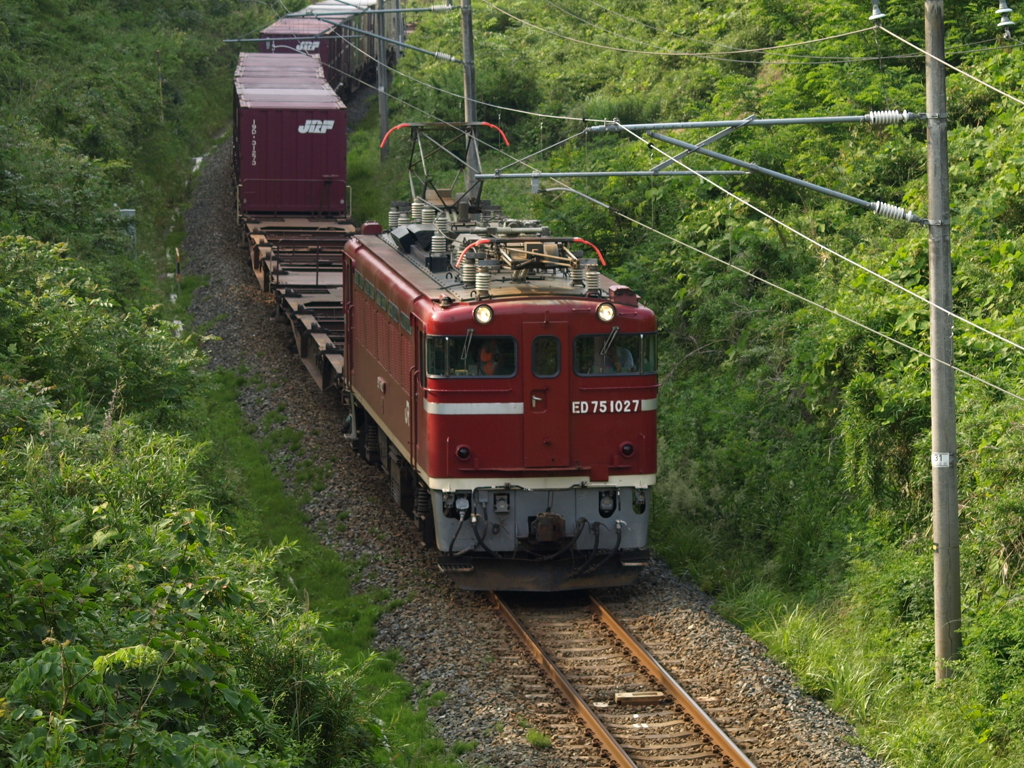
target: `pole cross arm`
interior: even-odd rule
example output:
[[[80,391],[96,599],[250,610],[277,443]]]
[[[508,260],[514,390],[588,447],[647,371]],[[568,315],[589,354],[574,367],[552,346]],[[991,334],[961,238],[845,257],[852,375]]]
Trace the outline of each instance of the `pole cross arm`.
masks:
[[[871,202],[756,165],[677,139],[654,132],[647,132],[651,136],[659,140],[726,163],[790,183],[867,209],[876,214],[889,218],[925,225],[929,224],[928,220],[897,206],[878,201]]]

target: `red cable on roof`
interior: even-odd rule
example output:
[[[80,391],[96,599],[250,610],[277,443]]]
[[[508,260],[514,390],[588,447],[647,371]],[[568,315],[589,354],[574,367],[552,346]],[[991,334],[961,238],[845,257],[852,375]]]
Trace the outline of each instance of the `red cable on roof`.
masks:
[[[588,241],[578,237],[574,237],[573,242],[583,243],[589,246],[596,252],[600,262],[602,266],[607,266],[606,262],[601,252],[596,245]]]
[[[466,253],[471,249],[482,244],[488,244],[492,242],[490,239],[481,239],[472,243],[462,250],[456,263],[455,268],[459,268]]]

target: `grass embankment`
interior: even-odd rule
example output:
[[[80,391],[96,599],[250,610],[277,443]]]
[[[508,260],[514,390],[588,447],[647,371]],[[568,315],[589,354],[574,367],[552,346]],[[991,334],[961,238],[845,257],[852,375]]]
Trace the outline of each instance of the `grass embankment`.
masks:
[[[1024,454],[1021,403],[973,380],[957,378],[965,648],[954,679],[936,688],[933,672],[928,359],[767,286],[761,277],[919,350],[929,349],[927,307],[708,184],[690,179],[568,179],[564,183],[612,206],[602,209],[544,179],[545,194],[529,195],[528,181],[488,182],[486,195],[518,214],[540,218],[558,234],[581,235],[601,246],[618,278],[638,289],[661,318],[660,466],[651,537],[673,567],[719,597],[722,610],[764,641],[798,673],[807,690],[852,719],[868,749],[900,766],[1005,766],[1024,764],[1024,629],[1021,458]],[[528,161],[551,171],[647,170],[680,150],[633,140],[624,134],[579,134],[584,118],[644,122],[860,114],[879,109],[925,110],[923,61],[892,37],[867,30],[867,5],[851,0],[825,4],[804,0],[729,0],[711,5],[693,0],[552,4],[512,0],[474,9],[478,95],[482,101],[547,114],[540,118],[480,104],[480,118],[503,125],[519,158],[562,139],[566,143]],[[1024,313],[1018,290],[1024,276],[1024,167],[1018,105],[953,72],[948,78],[955,312],[1017,342]],[[924,124],[909,125],[745,128],[715,142],[715,150],[864,198],[927,211]],[[797,230],[922,297],[928,296],[927,232],[755,175],[714,180]],[[1020,97],[1024,52],[996,41],[992,12],[975,3],[946,3],[947,48],[958,66]],[[458,67],[411,53],[400,66],[431,88],[398,76],[396,94],[421,112],[393,100],[393,122],[460,118]],[[963,323],[956,324],[957,365],[1012,392],[1024,394],[1024,366],[1019,351]],[[458,56],[458,17],[423,14],[411,43]],[[884,26],[921,45],[922,5],[888,3]],[[682,160],[691,168],[727,168],[691,155]],[[437,160],[436,182],[446,187],[453,169]],[[511,161],[487,150],[484,166],[502,167]],[[395,158],[409,151],[399,132],[392,137]],[[678,134],[684,141],[710,136],[712,129]],[[616,210],[663,233],[634,225]]]
[[[376,619],[392,606],[386,593],[352,594],[351,585],[363,564],[340,559],[334,551],[323,546],[306,526],[300,498],[288,494],[268,457],[289,443],[288,427],[272,428],[263,439],[255,437],[253,426],[246,420],[236,401],[241,387],[246,384],[245,372],[219,371],[215,377],[215,386],[207,398],[204,437],[209,440],[240,488],[244,488],[247,501],[236,521],[241,537],[254,546],[265,546],[272,542],[288,542],[289,548],[278,557],[278,577],[293,599],[324,619],[319,635],[349,665],[362,665],[358,687],[364,699],[375,701],[373,713],[387,737],[386,746],[379,746],[371,757],[381,764],[442,768],[453,764],[454,757],[474,748],[472,744],[456,744],[450,754],[441,740],[436,738],[426,716],[430,706],[443,700],[443,691],[424,699],[416,710],[407,703],[413,688],[392,671],[399,658],[395,650],[374,657],[370,663],[362,664],[371,652]]]

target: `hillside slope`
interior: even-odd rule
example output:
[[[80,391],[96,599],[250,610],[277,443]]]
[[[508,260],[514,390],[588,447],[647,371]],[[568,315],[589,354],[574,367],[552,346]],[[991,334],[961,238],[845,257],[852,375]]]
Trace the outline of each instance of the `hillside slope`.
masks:
[[[1020,606],[1022,402],[963,375],[957,379],[964,608],[964,653],[955,681],[933,688],[928,359],[916,350],[928,350],[928,305],[872,277],[861,267],[880,273],[919,297],[927,296],[927,232],[759,175],[714,180],[588,179],[563,182],[612,207],[600,208],[544,179],[545,194],[529,195],[529,181],[489,183],[486,196],[553,223],[559,233],[588,234],[611,258],[619,278],[637,288],[662,317],[661,461],[655,539],[671,565],[721,597],[719,605],[793,665],[808,689],[854,719],[870,748],[900,765],[1013,765],[1023,760],[1024,609]],[[500,124],[512,137],[514,157],[489,148],[483,163],[511,171],[645,169],[663,161],[671,148],[617,134],[581,133],[603,118],[631,122],[862,114],[874,109],[924,110],[923,59],[918,53],[868,22],[869,4],[847,0],[825,4],[801,0],[535,2],[474,2],[480,118]],[[949,82],[955,312],[1020,344],[1024,238],[1020,106],[953,72]],[[926,212],[923,123],[878,128],[861,125],[741,129],[715,143],[715,150],[860,197]],[[1020,95],[1024,53],[995,36],[995,3],[947,3],[949,59],[997,88]],[[460,119],[461,72],[452,65],[410,53],[395,84],[398,120]],[[956,325],[956,364],[997,387],[1023,395],[1021,351],[960,322]],[[458,14],[422,15],[411,43],[460,55]],[[884,26],[921,45],[923,4],[889,2]],[[691,156],[683,162],[700,169],[728,167]],[[691,142],[714,131],[669,132]],[[567,140],[520,166],[513,160]],[[849,321],[815,308],[800,296],[844,315]]]

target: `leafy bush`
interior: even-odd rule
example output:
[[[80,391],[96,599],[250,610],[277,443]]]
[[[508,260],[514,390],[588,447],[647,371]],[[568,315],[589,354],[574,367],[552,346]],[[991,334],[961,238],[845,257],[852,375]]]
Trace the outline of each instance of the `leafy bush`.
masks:
[[[0,658],[0,689],[3,693],[0,738],[11,758],[22,765],[91,764],[123,761],[140,765],[209,765],[211,760],[237,765],[293,765],[312,761],[343,765],[376,745],[375,729],[356,691],[361,672],[349,668],[319,640],[320,624],[315,614],[300,613],[274,580],[275,562],[283,549],[254,552],[241,547],[205,504],[210,492],[197,478],[205,452],[183,438],[144,430],[130,420],[115,420],[94,431],[26,388],[6,387],[1,422],[7,426],[0,452],[0,621],[9,630]]]
[[[118,304],[112,291],[95,280],[91,270],[69,258],[66,247],[46,245],[24,237],[0,237],[0,359],[8,373],[47,385],[62,403],[84,402],[97,409],[144,411],[158,421],[169,422],[193,389],[196,370],[203,360],[189,341],[176,339],[172,324],[158,319],[152,309],[138,310]]]

